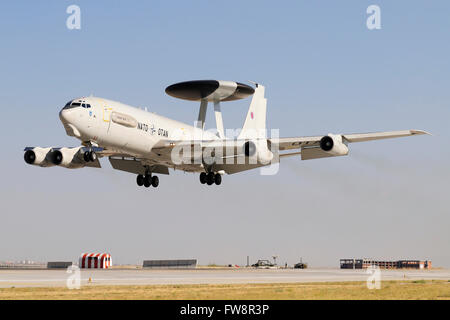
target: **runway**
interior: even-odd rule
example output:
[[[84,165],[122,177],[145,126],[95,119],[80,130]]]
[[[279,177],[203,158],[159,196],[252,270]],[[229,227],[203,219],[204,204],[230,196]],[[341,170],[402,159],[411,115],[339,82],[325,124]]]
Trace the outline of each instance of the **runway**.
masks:
[[[188,284],[227,284],[250,283],[268,283],[323,282],[358,281],[366,281],[369,275],[365,270],[351,270],[329,269],[319,269],[222,269],[216,270],[206,269],[184,270],[163,270],[135,269],[81,270],[81,285],[138,285]],[[21,287],[50,287],[65,286],[67,279],[71,275],[64,270],[0,270],[0,288]],[[381,280],[450,280],[450,269],[440,269],[438,270],[381,270]]]

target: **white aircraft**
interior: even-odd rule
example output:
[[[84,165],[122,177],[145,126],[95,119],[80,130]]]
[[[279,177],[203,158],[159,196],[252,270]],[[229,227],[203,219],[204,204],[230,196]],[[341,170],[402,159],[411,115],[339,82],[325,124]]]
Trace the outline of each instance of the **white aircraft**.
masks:
[[[199,172],[201,184],[221,184],[223,173],[231,174],[256,168],[279,162],[280,158],[299,155],[304,160],[347,155],[349,143],[426,134],[425,130],[411,130],[353,134],[331,134],[319,136],[284,138],[268,138],[266,131],[266,109],[267,101],[264,96],[265,87],[255,83],[255,88],[244,84],[230,81],[199,80],[177,83],[166,88],[166,93],[177,98],[200,102],[198,121],[194,127],[144,110],[113,101],[97,97],[83,97],[69,101],[59,113],[60,118],[68,135],[81,140],[82,146],[72,148],[62,147],[26,147],[24,157],[26,163],[43,167],[58,166],[69,168],[94,167],[100,168],[99,157],[108,157],[113,168],[137,174],[137,185],[146,187],[159,185],[159,179],[155,174],[169,174],[169,168],[190,172]],[[243,127],[237,137],[226,137],[223,126],[220,102],[240,99],[253,95]],[[204,130],[208,102],[213,102],[216,121],[216,132]]]

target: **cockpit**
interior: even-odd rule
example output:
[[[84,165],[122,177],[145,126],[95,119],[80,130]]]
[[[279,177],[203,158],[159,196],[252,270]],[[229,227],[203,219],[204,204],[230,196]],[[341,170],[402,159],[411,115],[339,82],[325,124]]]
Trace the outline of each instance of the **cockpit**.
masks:
[[[91,108],[91,105],[84,100],[77,99],[69,101],[69,102],[65,105],[63,109],[69,109],[78,107],[87,108]]]

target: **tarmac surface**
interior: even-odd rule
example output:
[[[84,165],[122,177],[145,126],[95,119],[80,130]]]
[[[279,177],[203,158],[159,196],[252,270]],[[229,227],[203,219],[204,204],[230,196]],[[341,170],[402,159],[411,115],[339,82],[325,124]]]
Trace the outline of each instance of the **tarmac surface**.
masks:
[[[232,268],[215,270],[207,269],[182,270],[158,269],[123,269],[91,270],[81,269],[81,285],[89,284],[94,285],[150,285],[173,284],[226,284],[249,283],[268,283],[321,282],[366,281],[369,275],[365,270],[317,269],[275,269]],[[64,269],[16,270],[6,269],[0,270],[0,288],[21,287],[50,287],[65,286],[69,276],[73,275]],[[381,270],[381,280],[450,280],[450,269],[438,269],[436,270]]]

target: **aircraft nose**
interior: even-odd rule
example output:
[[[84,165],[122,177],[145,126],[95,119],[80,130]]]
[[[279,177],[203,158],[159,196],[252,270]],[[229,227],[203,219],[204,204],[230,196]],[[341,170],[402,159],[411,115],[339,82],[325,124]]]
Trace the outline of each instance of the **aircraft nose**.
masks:
[[[74,119],[73,118],[73,111],[75,110],[69,109],[62,109],[59,114],[59,116],[62,122],[68,123],[72,123]]]
[[[61,121],[65,122],[69,122],[68,119],[68,114],[69,114],[68,110],[64,109],[62,109],[59,114],[59,116],[61,120]]]
[[[61,121],[63,124],[67,134],[70,136],[74,136],[79,138],[82,136],[81,135],[76,126],[76,111],[72,109],[63,108],[59,113],[59,116]]]

